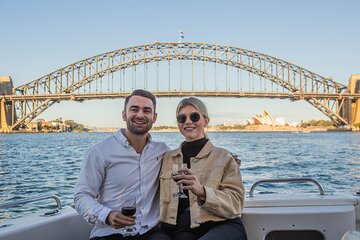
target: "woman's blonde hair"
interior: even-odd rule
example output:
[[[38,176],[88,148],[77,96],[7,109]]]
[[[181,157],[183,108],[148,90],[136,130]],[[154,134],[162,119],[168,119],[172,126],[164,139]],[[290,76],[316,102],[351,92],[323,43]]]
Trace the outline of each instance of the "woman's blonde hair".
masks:
[[[208,111],[206,106],[202,101],[197,98],[193,97],[188,97],[190,98],[185,98],[181,100],[177,107],[176,111],[176,115],[178,115],[181,109],[182,108],[188,105],[190,105],[197,109],[199,112],[201,114],[209,120],[209,118]]]

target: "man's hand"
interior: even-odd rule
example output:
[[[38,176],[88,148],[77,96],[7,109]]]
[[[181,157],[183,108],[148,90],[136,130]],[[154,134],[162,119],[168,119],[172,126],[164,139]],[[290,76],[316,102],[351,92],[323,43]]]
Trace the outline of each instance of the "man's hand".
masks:
[[[127,216],[123,215],[120,211],[112,210],[107,217],[106,222],[109,225],[115,228],[121,228],[126,226],[130,226],[135,224],[135,221],[136,217],[134,216]]]

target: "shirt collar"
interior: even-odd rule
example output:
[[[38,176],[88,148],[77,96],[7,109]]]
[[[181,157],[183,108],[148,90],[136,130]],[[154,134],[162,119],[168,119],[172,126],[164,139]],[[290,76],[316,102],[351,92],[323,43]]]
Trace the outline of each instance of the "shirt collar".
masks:
[[[122,146],[127,147],[130,145],[128,140],[124,134],[125,129],[123,128],[120,129],[114,133],[114,137]],[[152,138],[150,134],[148,132],[147,137],[147,144],[152,143]]]

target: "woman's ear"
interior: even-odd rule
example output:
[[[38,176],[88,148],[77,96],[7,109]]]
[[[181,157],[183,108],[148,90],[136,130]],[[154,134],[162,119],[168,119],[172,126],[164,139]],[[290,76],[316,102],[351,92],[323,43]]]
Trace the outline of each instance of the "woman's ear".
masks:
[[[205,122],[204,127],[208,127],[207,126],[209,122],[209,118],[205,116],[204,115],[204,120]]]

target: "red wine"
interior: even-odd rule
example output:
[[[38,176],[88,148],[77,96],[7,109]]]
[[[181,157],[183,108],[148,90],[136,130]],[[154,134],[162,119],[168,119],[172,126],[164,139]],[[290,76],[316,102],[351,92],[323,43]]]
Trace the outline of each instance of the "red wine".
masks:
[[[121,211],[123,215],[127,216],[131,216],[135,214],[136,212],[136,208],[134,207],[122,207],[122,210]]]
[[[172,176],[172,179],[176,182],[180,180],[181,179],[174,179],[173,177],[176,176],[180,175],[180,173],[173,173]]]

